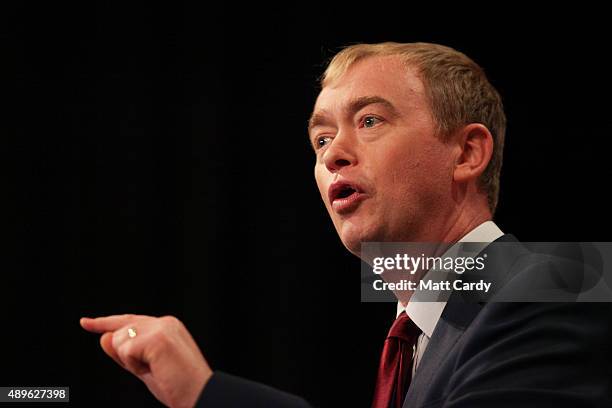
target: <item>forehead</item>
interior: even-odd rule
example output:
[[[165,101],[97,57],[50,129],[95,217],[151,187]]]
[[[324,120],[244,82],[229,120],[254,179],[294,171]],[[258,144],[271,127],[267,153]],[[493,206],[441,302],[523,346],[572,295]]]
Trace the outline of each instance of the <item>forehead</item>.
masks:
[[[424,107],[426,103],[423,83],[417,75],[415,68],[408,66],[397,56],[385,56],[381,57],[368,57],[354,64],[340,77],[323,88],[316,101],[314,111],[324,111],[328,113],[344,109],[349,102],[358,98],[376,96],[381,97],[391,102],[400,112],[416,108]]]

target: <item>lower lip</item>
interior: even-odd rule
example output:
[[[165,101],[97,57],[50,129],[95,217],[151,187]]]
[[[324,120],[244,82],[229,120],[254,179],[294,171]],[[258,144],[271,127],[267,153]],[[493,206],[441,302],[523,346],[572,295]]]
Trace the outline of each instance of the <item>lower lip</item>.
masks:
[[[345,198],[339,198],[335,199],[332,203],[332,207],[335,212],[339,214],[346,214],[351,212],[355,210],[359,205],[367,196],[363,193],[356,192]]]

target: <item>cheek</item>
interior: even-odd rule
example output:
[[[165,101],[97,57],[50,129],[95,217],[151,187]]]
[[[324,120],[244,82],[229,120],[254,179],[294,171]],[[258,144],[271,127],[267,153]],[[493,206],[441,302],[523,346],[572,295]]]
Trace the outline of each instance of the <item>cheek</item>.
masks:
[[[326,199],[328,187],[330,183],[327,179],[325,170],[321,166],[317,164],[314,169],[314,174],[315,180],[323,202],[327,205],[327,201]]]
[[[379,176],[377,184],[385,189],[387,194],[396,199],[406,198],[406,194],[415,194],[421,199],[427,200],[428,196],[435,195],[442,191],[446,190],[446,185],[452,182],[451,159],[445,147],[434,144],[430,146],[405,146],[387,151],[375,165],[379,166],[376,172]]]

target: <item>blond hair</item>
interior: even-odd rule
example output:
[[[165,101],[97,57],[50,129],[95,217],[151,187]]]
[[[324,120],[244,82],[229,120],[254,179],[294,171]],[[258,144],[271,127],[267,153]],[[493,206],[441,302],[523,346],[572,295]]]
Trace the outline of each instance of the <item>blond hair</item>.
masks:
[[[346,47],[333,57],[321,79],[321,86],[325,87],[339,78],[356,62],[365,58],[379,56],[399,56],[407,66],[415,68],[419,77],[423,83],[432,114],[438,128],[438,137],[447,142],[455,131],[470,123],[480,123],[487,127],[493,136],[494,146],[492,157],[485,170],[479,179],[478,185],[480,190],[487,194],[488,204],[492,215],[497,207],[506,123],[502,101],[498,92],[489,82],[482,68],[464,54],[446,46],[427,43],[402,43],[387,42],[376,44],[358,44]]]

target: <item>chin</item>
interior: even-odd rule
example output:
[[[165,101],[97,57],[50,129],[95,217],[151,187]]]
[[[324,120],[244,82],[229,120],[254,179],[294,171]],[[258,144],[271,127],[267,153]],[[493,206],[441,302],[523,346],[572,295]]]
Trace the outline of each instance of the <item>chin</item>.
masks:
[[[376,241],[376,234],[374,234],[366,228],[347,222],[340,228],[339,234],[342,242],[349,252],[359,257],[361,253],[361,242],[372,242]]]

